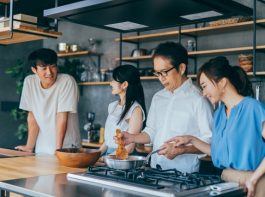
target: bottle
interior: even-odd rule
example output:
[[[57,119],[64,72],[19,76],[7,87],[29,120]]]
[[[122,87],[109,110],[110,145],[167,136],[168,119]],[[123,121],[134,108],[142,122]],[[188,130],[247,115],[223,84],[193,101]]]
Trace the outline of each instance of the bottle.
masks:
[[[100,133],[99,142],[100,144],[104,143],[104,129],[102,126],[100,129]]]

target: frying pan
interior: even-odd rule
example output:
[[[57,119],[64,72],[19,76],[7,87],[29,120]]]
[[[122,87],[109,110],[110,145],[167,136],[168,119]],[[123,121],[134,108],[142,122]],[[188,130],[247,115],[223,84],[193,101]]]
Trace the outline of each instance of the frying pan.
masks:
[[[150,156],[155,153],[156,153],[162,149],[158,149],[150,153],[145,157],[141,156],[134,156],[132,155],[130,156],[126,159],[125,160],[117,159],[115,155],[108,155],[103,157],[105,164],[109,167],[115,169],[125,170],[138,168],[143,166],[146,164],[148,164]]]
[[[125,170],[138,168],[144,165],[145,161],[146,158],[142,156],[130,156],[126,159],[125,160],[117,159],[115,155],[108,155],[103,157],[105,164],[109,167],[115,169]]]

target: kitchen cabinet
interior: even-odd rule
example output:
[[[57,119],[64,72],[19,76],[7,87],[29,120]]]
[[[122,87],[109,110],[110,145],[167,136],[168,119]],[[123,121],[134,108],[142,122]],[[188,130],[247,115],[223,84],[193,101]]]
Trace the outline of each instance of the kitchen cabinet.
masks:
[[[11,20],[11,24],[13,24],[6,27],[4,27],[4,24],[0,29],[0,45],[8,45],[18,43],[44,39],[49,38],[55,38],[55,39],[62,35],[62,33],[54,30],[50,30],[53,28],[49,27],[41,27],[40,24],[34,23],[34,27],[33,25],[32,27],[33,23],[28,23],[32,25],[31,26],[26,24],[25,26],[26,21],[23,21],[23,24],[18,25],[14,25],[14,21],[21,22],[22,20],[13,19],[13,9],[14,11],[13,4],[13,0],[0,0],[0,4],[2,4],[6,7],[6,11],[5,16],[7,16],[7,9],[9,6],[9,18]],[[1,23],[5,23],[2,20]],[[5,22],[9,22],[9,20],[8,21]]]

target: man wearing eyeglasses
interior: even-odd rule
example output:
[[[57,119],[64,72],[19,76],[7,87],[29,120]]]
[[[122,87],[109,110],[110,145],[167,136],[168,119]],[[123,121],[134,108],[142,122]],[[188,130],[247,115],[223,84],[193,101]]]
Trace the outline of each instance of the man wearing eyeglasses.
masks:
[[[153,155],[151,161],[151,167],[155,167],[159,165],[164,169],[170,169],[174,168],[183,172],[195,172],[199,170],[199,165],[198,154],[200,153],[194,146],[182,146],[174,149],[174,144],[170,143],[166,143],[166,141],[175,136],[182,135],[192,135],[198,137],[208,143],[210,143],[211,138],[212,108],[208,101],[203,97],[200,91],[187,76],[188,55],[186,50],[182,45],[171,42],[167,42],[159,45],[156,50],[153,56],[154,70],[154,75],[157,76],[164,88],[155,94],[153,97],[150,109],[148,114],[146,126],[141,134],[135,135],[125,133],[124,135],[125,143],[153,143],[153,150],[162,149],[158,153]]]

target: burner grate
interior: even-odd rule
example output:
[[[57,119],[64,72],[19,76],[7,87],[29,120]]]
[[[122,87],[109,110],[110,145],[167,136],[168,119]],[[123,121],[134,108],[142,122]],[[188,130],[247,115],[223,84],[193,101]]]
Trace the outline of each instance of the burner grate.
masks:
[[[208,175],[196,173],[183,173],[174,169],[165,170],[150,168],[141,168],[129,170],[119,170],[106,167],[89,166],[86,174],[92,177],[98,177],[112,181],[115,181],[137,186],[138,187],[150,188],[154,189],[171,188],[177,191],[181,191],[193,189],[214,184],[222,182],[220,176],[214,175]]]

